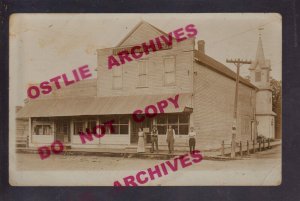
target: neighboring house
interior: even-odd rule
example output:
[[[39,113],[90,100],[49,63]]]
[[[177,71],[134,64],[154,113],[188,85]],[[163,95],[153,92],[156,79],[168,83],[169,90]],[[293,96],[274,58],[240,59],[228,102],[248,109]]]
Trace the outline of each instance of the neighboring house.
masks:
[[[172,46],[168,49],[152,52],[147,56],[142,58],[111,69],[107,68],[107,57],[123,47],[128,47],[143,43],[163,34],[168,35],[146,22],[142,21],[115,47],[97,50],[98,60],[97,79],[81,81],[56,92],[55,94],[29,101],[17,114],[18,118],[29,118],[29,146],[34,147],[46,144],[51,144],[56,138],[73,147],[102,147],[117,148],[136,145],[138,128],[142,127],[147,132],[152,129],[155,124],[159,129],[159,145],[166,145],[166,130],[168,125],[172,125],[176,132],[175,143],[175,149],[179,146],[187,146],[187,136],[190,126],[194,127],[197,134],[197,149],[219,148],[223,139],[230,142],[232,134],[233,112],[236,74],[224,65],[205,54],[204,41],[197,41],[198,51],[195,47],[195,39],[191,38],[178,43],[174,40]],[[257,106],[256,87],[247,80],[240,76],[237,128],[237,140],[252,140],[256,138],[255,111]],[[150,104],[154,105],[161,100],[177,95],[179,93],[179,108],[167,107],[164,114],[160,114],[153,118],[148,118],[140,124],[132,120],[132,113],[138,109],[142,110]],[[107,129],[107,134],[103,137],[84,144],[80,141],[79,132],[112,119],[115,121],[114,126],[116,133],[111,133]],[[150,142],[148,137],[146,142]]]

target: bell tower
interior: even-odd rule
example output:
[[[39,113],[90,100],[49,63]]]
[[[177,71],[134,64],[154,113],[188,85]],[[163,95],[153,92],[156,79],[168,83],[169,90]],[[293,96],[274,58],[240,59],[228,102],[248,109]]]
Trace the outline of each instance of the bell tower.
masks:
[[[269,89],[270,87],[270,73],[271,69],[270,60],[266,60],[264,54],[261,34],[262,28],[260,28],[258,43],[256,54],[256,58],[255,59],[252,63],[251,67],[249,68],[250,72],[250,82],[254,84],[259,88]]]
[[[250,82],[255,85],[258,89],[256,93],[256,111],[257,129],[258,135],[262,135],[268,138],[274,138],[275,134],[275,127],[274,116],[277,116],[272,110],[272,92],[270,84],[270,75],[271,67],[270,60],[266,60],[264,54],[261,32],[264,29],[262,28],[259,29],[259,35],[256,56],[249,69],[250,73]]]

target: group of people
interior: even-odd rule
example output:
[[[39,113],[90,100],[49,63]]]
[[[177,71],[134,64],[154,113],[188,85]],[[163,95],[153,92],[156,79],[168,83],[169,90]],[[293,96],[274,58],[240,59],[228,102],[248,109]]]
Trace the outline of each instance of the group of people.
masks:
[[[170,154],[174,152],[175,132],[171,125],[169,125],[166,134],[166,141],[168,145],[168,149]],[[145,152],[145,145],[146,137],[145,133],[142,128],[139,128],[138,137],[138,141],[137,152],[139,153],[141,153]],[[158,152],[158,131],[156,126],[154,126],[151,132],[151,152],[154,152],[156,147],[156,152]],[[190,130],[188,134],[189,140],[189,144],[190,152],[191,152],[195,151],[196,137],[196,132],[195,132],[193,127],[190,127]]]

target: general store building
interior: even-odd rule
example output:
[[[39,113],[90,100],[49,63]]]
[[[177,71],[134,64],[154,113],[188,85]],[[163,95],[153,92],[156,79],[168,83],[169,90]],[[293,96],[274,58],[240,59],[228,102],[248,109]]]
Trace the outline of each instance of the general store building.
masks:
[[[159,133],[159,143],[162,149],[166,148],[166,130],[169,124],[176,130],[175,147],[187,147],[189,129],[192,125],[197,133],[197,149],[219,148],[222,140],[230,142],[232,134],[233,109],[235,90],[235,82],[236,74],[226,66],[205,54],[205,41],[195,41],[194,37],[178,43],[174,40],[170,48],[154,52],[140,59],[129,62],[117,68],[107,69],[107,57],[120,48],[126,48],[142,43],[166,33],[146,22],[142,21],[115,47],[97,50],[98,63],[97,72],[97,79],[85,80],[56,91],[50,95],[34,100],[30,100],[17,114],[19,123],[23,121],[23,135],[29,135],[29,147],[35,147],[51,143],[57,139],[72,147],[101,148],[124,148],[137,145],[137,133],[140,126],[148,135],[153,126],[157,126]],[[252,140],[257,136],[256,121],[256,93],[259,88],[240,76],[237,129],[237,140]],[[142,109],[149,105],[176,95],[179,94],[179,108],[167,107],[164,114],[160,114],[153,118],[148,118],[139,124],[132,119],[132,113],[137,109]],[[111,134],[109,129],[104,137],[82,144],[79,136],[79,132],[113,119],[115,121],[113,125],[116,132]],[[147,141],[149,144],[151,138],[147,137]]]

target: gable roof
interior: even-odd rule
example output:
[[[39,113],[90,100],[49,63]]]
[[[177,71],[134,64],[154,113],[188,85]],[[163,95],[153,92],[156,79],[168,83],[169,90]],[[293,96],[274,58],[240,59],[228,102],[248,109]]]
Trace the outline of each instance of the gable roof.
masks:
[[[164,35],[168,35],[167,33],[161,30],[147,22],[142,20],[142,21],[135,26],[126,36],[123,40],[120,41],[116,47],[119,47],[124,45],[124,43],[126,47],[130,45],[125,43],[129,40],[128,39],[136,34],[137,34],[137,30],[145,31],[144,33],[153,36],[149,37],[145,36],[145,37],[144,41],[136,42],[133,44],[129,44],[131,45],[135,45],[141,43],[146,42],[147,40],[155,38],[157,36]],[[205,65],[206,66],[217,72],[230,78],[234,80],[236,80],[236,73],[228,68],[228,67],[214,59],[199,51],[195,50],[194,53],[194,59],[195,61]],[[241,76],[240,77],[240,82],[252,88],[257,89],[257,87],[256,86],[252,84],[246,79]],[[142,25],[150,29],[148,30],[154,30],[152,31],[154,32],[150,33],[145,30],[141,30],[143,29]],[[155,32],[155,34],[152,33]]]
[[[116,45],[116,47],[134,45],[139,44],[147,41],[158,36],[164,35],[168,35],[168,34],[154,26],[147,22],[142,20],[142,21],[137,24],[120,42]],[[141,31],[142,32],[144,31],[144,34],[151,35],[153,36],[151,37],[149,37],[145,36],[145,39],[143,41],[139,41],[138,38],[133,44],[132,41],[129,41],[131,36],[132,37],[133,37],[138,34],[137,31]],[[148,29],[149,30],[144,30],[146,29]]]

